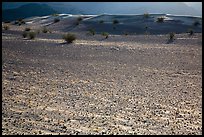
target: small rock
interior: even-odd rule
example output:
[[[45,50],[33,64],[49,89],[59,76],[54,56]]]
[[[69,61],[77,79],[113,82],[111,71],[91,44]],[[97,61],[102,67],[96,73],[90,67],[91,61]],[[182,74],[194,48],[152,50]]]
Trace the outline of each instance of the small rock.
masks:
[[[114,50],[119,51],[121,49],[117,47],[111,47],[111,50]]]

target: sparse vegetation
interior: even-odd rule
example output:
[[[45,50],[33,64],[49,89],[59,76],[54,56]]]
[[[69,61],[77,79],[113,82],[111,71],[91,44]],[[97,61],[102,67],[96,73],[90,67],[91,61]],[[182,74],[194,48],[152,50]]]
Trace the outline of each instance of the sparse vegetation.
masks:
[[[36,33],[34,32],[30,32],[28,33],[29,39],[34,39],[36,37]]]
[[[77,20],[78,22],[79,20],[79,22],[83,20],[83,18],[82,17],[78,17]]]
[[[194,33],[193,29],[190,29],[186,32],[188,32],[190,36],[194,34]]]
[[[79,25],[80,23],[83,19],[82,17],[78,17],[77,19],[77,23],[76,21],[75,25]]]
[[[36,30],[36,33],[39,34],[40,32],[40,30]]]
[[[174,32],[170,32],[169,35],[169,40],[174,40],[175,39],[174,36],[175,38],[175,33]]]
[[[157,20],[158,23],[163,23],[164,21],[164,17],[158,17]]]
[[[47,33],[48,31],[49,30],[45,27],[43,27],[42,31],[43,33]]]
[[[149,13],[144,13],[144,18],[149,18],[150,17]]]
[[[52,31],[50,30],[47,31],[50,33],[52,33]]]
[[[25,21],[23,19],[19,19],[13,23],[15,24],[13,25],[17,25],[22,26],[20,25],[25,24]]]
[[[192,24],[195,26],[199,26],[200,24],[200,22],[198,21],[196,21]]]
[[[60,19],[56,18],[54,19],[54,23],[56,23],[60,21]]]
[[[52,16],[59,16],[59,14],[55,13],[56,14],[52,14]]]
[[[10,26],[8,25],[3,25],[3,29],[5,30],[9,30],[10,28]]]
[[[26,38],[28,34],[28,32],[24,31],[22,34],[23,38]]]
[[[100,20],[99,23],[101,23],[101,24],[105,22],[102,20]]]
[[[25,24],[25,21],[23,20],[22,19],[21,24]]]
[[[12,23],[10,21],[6,21],[3,23]]]
[[[95,30],[94,29],[90,29],[89,32],[91,35],[95,35]]]
[[[68,33],[69,34],[65,34],[64,33],[63,38],[67,43],[72,43],[75,39],[76,41],[76,36],[74,34]]]
[[[145,27],[145,34],[148,35],[149,34],[148,29],[150,27],[146,26]]]
[[[25,31],[30,31],[32,29],[30,28],[25,28]]]
[[[109,34],[106,32],[102,32],[101,35],[104,36],[105,36],[106,40],[108,38]]]
[[[113,19],[113,24],[118,24],[119,22],[119,21],[115,19],[114,21]]]
[[[74,24],[78,26],[79,25],[79,21],[78,21]]]

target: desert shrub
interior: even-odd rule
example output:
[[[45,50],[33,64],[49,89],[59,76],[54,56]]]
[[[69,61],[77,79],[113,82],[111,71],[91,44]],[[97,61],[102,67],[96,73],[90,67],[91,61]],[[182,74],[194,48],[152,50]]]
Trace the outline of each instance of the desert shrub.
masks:
[[[22,34],[23,38],[26,38],[28,34],[28,32],[24,31]]]
[[[78,20],[75,24],[75,25],[79,25],[79,21]]]
[[[34,32],[30,32],[28,33],[29,39],[34,39],[36,37],[36,33]]]
[[[25,21],[22,19],[18,19],[16,23],[20,26],[20,25],[25,24]]]
[[[15,20],[14,25],[16,25],[20,22],[16,21]]]
[[[150,17],[149,13],[145,13],[143,14],[144,18],[149,18]]]
[[[23,20],[19,23],[24,24],[25,24],[25,21]]]
[[[113,24],[118,24],[119,22],[119,21],[115,19],[114,21],[113,19]]]
[[[59,14],[55,13],[56,14],[52,14],[52,16],[59,16]]]
[[[60,19],[56,18],[54,19],[54,23],[56,23],[60,21]]]
[[[191,29],[190,28],[187,32],[190,34],[188,35],[193,35],[194,33],[195,32]]]
[[[104,36],[105,36],[106,40],[108,38],[109,34],[106,32],[102,32],[101,35]]]
[[[40,32],[40,30],[36,30],[36,34],[39,34]]]
[[[12,23],[10,21],[6,21],[3,23]]]
[[[24,20],[21,18],[17,20],[20,22]]]
[[[82,17],[78,17],[77,20],[78,22],[79,20],[79,22],[83,20],[83,18]]]
[[[174,40],[175,34],[174,32],[170,32],[169,34],[169,38],[170,40]]]
[[[47,33],[48,31],[49,30],[45,27],[43,27],[42,31],[43,33]]]
[[[158,17],[157,20],[157,22],[162,23],[164,22],[164,17]]]
[[[30,28],[25,28],[25,31],[30,31],[32,29]]]
[[[89,32],[91,35],[95,35],[95,30],[94,29],[90,29]]]
[[[100,20],[99,23],[101,23],[101,24],[105,22],[102,20]]]
[[[63,39],[68,43],[72,43],[75,39],[76,41],[76,36],[74,34],[68,33],[63,35]]]
[[[10,28],[10,26],[8,25],[3,25],[3,29],[5,30],[9,30]]]
[[[50,33],[52,33],[52,31],[50,30],[47,31]]]
[[[200,24],[200,22],[198,21],[196,21],[192,24],[195,26],[199,26]]]

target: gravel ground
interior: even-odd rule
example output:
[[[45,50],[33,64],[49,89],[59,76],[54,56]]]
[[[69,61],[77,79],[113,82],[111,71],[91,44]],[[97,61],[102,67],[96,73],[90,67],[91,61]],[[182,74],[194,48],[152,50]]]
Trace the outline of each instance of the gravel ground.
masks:
[[[78,38],[73,44],[65,44],[58,33],[44,34],[39,35],[35,40],[31,40],[23,39],[19,30],[9,30],[2,33],[2,134],[78,134],[139,134],[143,135],[148,134],[154,135],[167,134],[202,134],[202,34],[196,34],[190,37],[185,34],[180,34],[176,35],[176,40],[172,42],[168,42],[167,35],[134,35],[130,36],[118,35],[111,35],[108,39],[104,39],[101,35],[89,36],[85,34],[77,34]]]

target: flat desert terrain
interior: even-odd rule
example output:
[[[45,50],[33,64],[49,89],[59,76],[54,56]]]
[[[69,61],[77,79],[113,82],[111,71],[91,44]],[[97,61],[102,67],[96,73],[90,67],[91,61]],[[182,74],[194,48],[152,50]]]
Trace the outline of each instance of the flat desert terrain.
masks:
[[[169,41],[169,34],[158,34],[150,35],[146,34],[130,35],[126,35],[113,33],[106,39],[101,34],[91,35],[87,34],[86,27],[88,23],[80,24],[76,30],[69,30],[69,25],[66,32],[70,31],[75,34],[77,38],[73,43],[67,44],[61,37],[65,32],[62,26],[68,22],[72,22],[73,18],[47,26],[52,32],[50,33],[40,33],[32,40],[22,37],[23,30],[27,27],[31,27],[33,30],[42,27],[38,24],[27,24],[19,26],[10,24],[10,30],[2,30],[2,135],[31,134],[104,134],[157,135],[193,134],[202,135],[202,33],[196,33],[191,36],[186,33],[175,34],[175,40]]]

